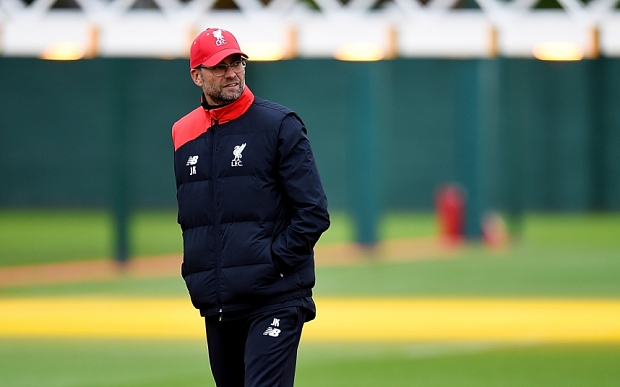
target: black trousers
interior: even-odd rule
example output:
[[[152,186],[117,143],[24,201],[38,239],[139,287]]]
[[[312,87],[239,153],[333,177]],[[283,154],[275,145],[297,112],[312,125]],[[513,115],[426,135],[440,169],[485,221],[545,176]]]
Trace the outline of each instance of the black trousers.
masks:
[[[293,387],[294,380],[297,352],[306,315],[306,310],[300,307],[286,307],[228,321],[219,321],[218,316],[205,318],[210,365],[217,387]]]

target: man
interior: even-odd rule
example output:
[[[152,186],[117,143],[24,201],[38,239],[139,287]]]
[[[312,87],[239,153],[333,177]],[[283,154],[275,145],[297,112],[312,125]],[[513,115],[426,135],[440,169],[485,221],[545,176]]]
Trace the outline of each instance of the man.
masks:
[[[303,122],[292,110],[256,97],[245,84],[246,55],[241,51],[235,38],[229,31],[209,27],[195,39],[190,50],[190,74],[194,83],[202,89],[201,105],[175,123],[172,130],[178,205],[178,221],[183,232],[184,253],[182,272],[193,304],[205,319],[211,369],[218,387],[293,387],[297,351],[303,324],[315,317],[315,307],[311,295],[315,281],[313,248],[321,235],[329,226],[327,203]]]

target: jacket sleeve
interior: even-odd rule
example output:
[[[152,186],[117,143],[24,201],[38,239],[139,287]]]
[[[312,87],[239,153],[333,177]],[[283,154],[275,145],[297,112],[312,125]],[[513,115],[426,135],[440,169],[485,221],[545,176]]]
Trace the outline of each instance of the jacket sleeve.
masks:
[[[305,127],[299,118],[294,115],[288,115],[283,121],[280,128],[278,142],[279,169],[278,174],[285,198],[293,211],[290,222],[283,232],[275,236],[271,251],[275,257],[274,264],[283,271],[290,271],[305,261],[313,258],[313,248],[323,232],[327,230],[330,224],[329,216],[327,208],[327,199],[321,182]]]

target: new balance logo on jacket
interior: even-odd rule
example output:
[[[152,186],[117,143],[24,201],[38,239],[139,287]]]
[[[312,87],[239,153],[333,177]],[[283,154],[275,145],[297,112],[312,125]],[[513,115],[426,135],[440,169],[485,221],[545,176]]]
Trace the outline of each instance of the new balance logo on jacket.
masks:
[[[186,166],[190,166],[190,175],[196,175],[197,171],[196,170],[196,165],[198,161],[199,156],[197,155],[193,156],[190,156],[187,161]]]
[[[197,155],[193,156],[190,156],[187,161],[186,166],[189,166],[196,165],[198,161],[199,156]]]

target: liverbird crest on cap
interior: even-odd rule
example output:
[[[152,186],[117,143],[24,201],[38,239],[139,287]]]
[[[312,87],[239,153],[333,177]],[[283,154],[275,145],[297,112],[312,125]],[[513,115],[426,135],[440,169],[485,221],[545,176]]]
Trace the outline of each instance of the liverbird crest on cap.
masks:
[[[236,38],[229,31],[217,28],[208,28],[196,37],[190,49],[190,68],[196,68],[202,65],[212,67],[218,64],[227,57],[231,55],[238,54],[245,58],[249,58],[246,54],[242,52]]]

